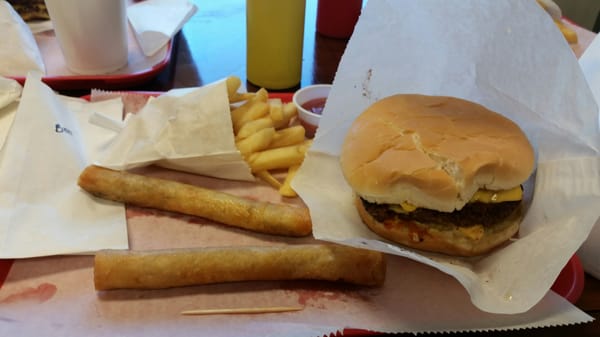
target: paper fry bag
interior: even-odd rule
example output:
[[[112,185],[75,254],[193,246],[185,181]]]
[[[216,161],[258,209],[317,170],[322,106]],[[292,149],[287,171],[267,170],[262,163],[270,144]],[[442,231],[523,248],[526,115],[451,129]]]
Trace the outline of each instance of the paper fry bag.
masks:
[[[219,81],[212,84],[197,88],[181,89],[173,90],[152,99],[136,114],[128,114],[122,124],[118,121],[98,120],[94,122],[110,129],[117,129],[117,133],[97,160],[98,165],[121,170],[155,164],[164,167],[192,173],[226,179],[250,181],[254,180],[249,167],[235,146],[229,103],[225,81]]]

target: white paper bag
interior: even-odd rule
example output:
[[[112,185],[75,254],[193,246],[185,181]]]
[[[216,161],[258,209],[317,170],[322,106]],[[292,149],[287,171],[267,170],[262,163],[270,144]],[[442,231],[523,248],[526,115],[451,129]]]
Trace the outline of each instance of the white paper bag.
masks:
[[[110,168],[122,170],[154,164],[164,167],[192,173],[226,179],[250,181],[255,180],[248,165],[243,158],[235,145],[226,85],[225,81],[219,81],[212,84],[197,88],[178,89],[170,91],[156,98],[151,98],[139,112],[127,115],[124,122],[95,119],[93,122],[108,129],[116,129],[118,133],[99,157],[96,164]]]
[[[37,77],[28,76],[13,123],[0,154],[0,253],[0,258],[20,258],[49,255],[92,252],[99,249],[110,248],[123,249],[128,247],[125,213],[123,204],[104,201],[99,202],[77,186],[77,179],[82,170],[88,165],[95,154],[111,137],[112,133],[86,122],[95,110],[104,111],[113,117],[122,116],[122,104],[120,100],[91,103],[82,100],[58,96]]]

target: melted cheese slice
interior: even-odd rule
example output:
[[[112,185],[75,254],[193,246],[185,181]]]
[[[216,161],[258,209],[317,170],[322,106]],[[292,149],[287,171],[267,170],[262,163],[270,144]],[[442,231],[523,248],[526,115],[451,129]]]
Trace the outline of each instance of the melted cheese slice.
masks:
[[[470,200],[469,202],[497,203],[511,201],[517,201],[522,199],[523,192],[521,187],[518,186],[512,189],[497,191],[486,190],[482,189],[477,191]]]
[[[481,189],[475,192],[469,202],[496,203],[511,201],[518,201],[522,199],[523,193],[521,186],[517,186],[517,187],[507,190],[494,191],[490,190]],[[398,205],[390,205],[390,209],[395,212],[400,213],[408,213],[413,211],[417,209],[417,207],[407,202],[403,202]]]

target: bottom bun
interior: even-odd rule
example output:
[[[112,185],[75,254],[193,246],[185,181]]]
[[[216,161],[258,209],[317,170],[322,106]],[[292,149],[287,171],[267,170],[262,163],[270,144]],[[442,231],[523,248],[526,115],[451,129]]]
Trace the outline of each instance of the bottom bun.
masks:
[[[477,256],[488,252],[507,241],[518,232],[523,215],[521,208],[509,217],[498,223],[490,226],[461,227],[450,225],[441,226],[424,224],[419,222],[399,220],[385,221],[385,224],[376,220],[371,214],[367,212],[360,197],[356,196],[355,201],[359,214],[364,223],[374,232],[384,238],[405,246],[421,250],[457,256]]]

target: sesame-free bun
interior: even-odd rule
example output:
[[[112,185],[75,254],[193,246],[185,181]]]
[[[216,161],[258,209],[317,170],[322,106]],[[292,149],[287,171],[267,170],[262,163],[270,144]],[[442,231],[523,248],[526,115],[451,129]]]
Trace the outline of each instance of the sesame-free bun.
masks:
[[[345,179],[356,193],[369,202],[392,204],[407,202],[415,206],[445,212],[462,209],[478,189],[503,190],[514,188],[527,180],[534,168],[534,151],[526,136],[515,122],[476,103],[452,97],[430,96],[411,94],[398,94],[380,100],[369,107],[354,121],[346,136],[340,156],[340,163]]]

